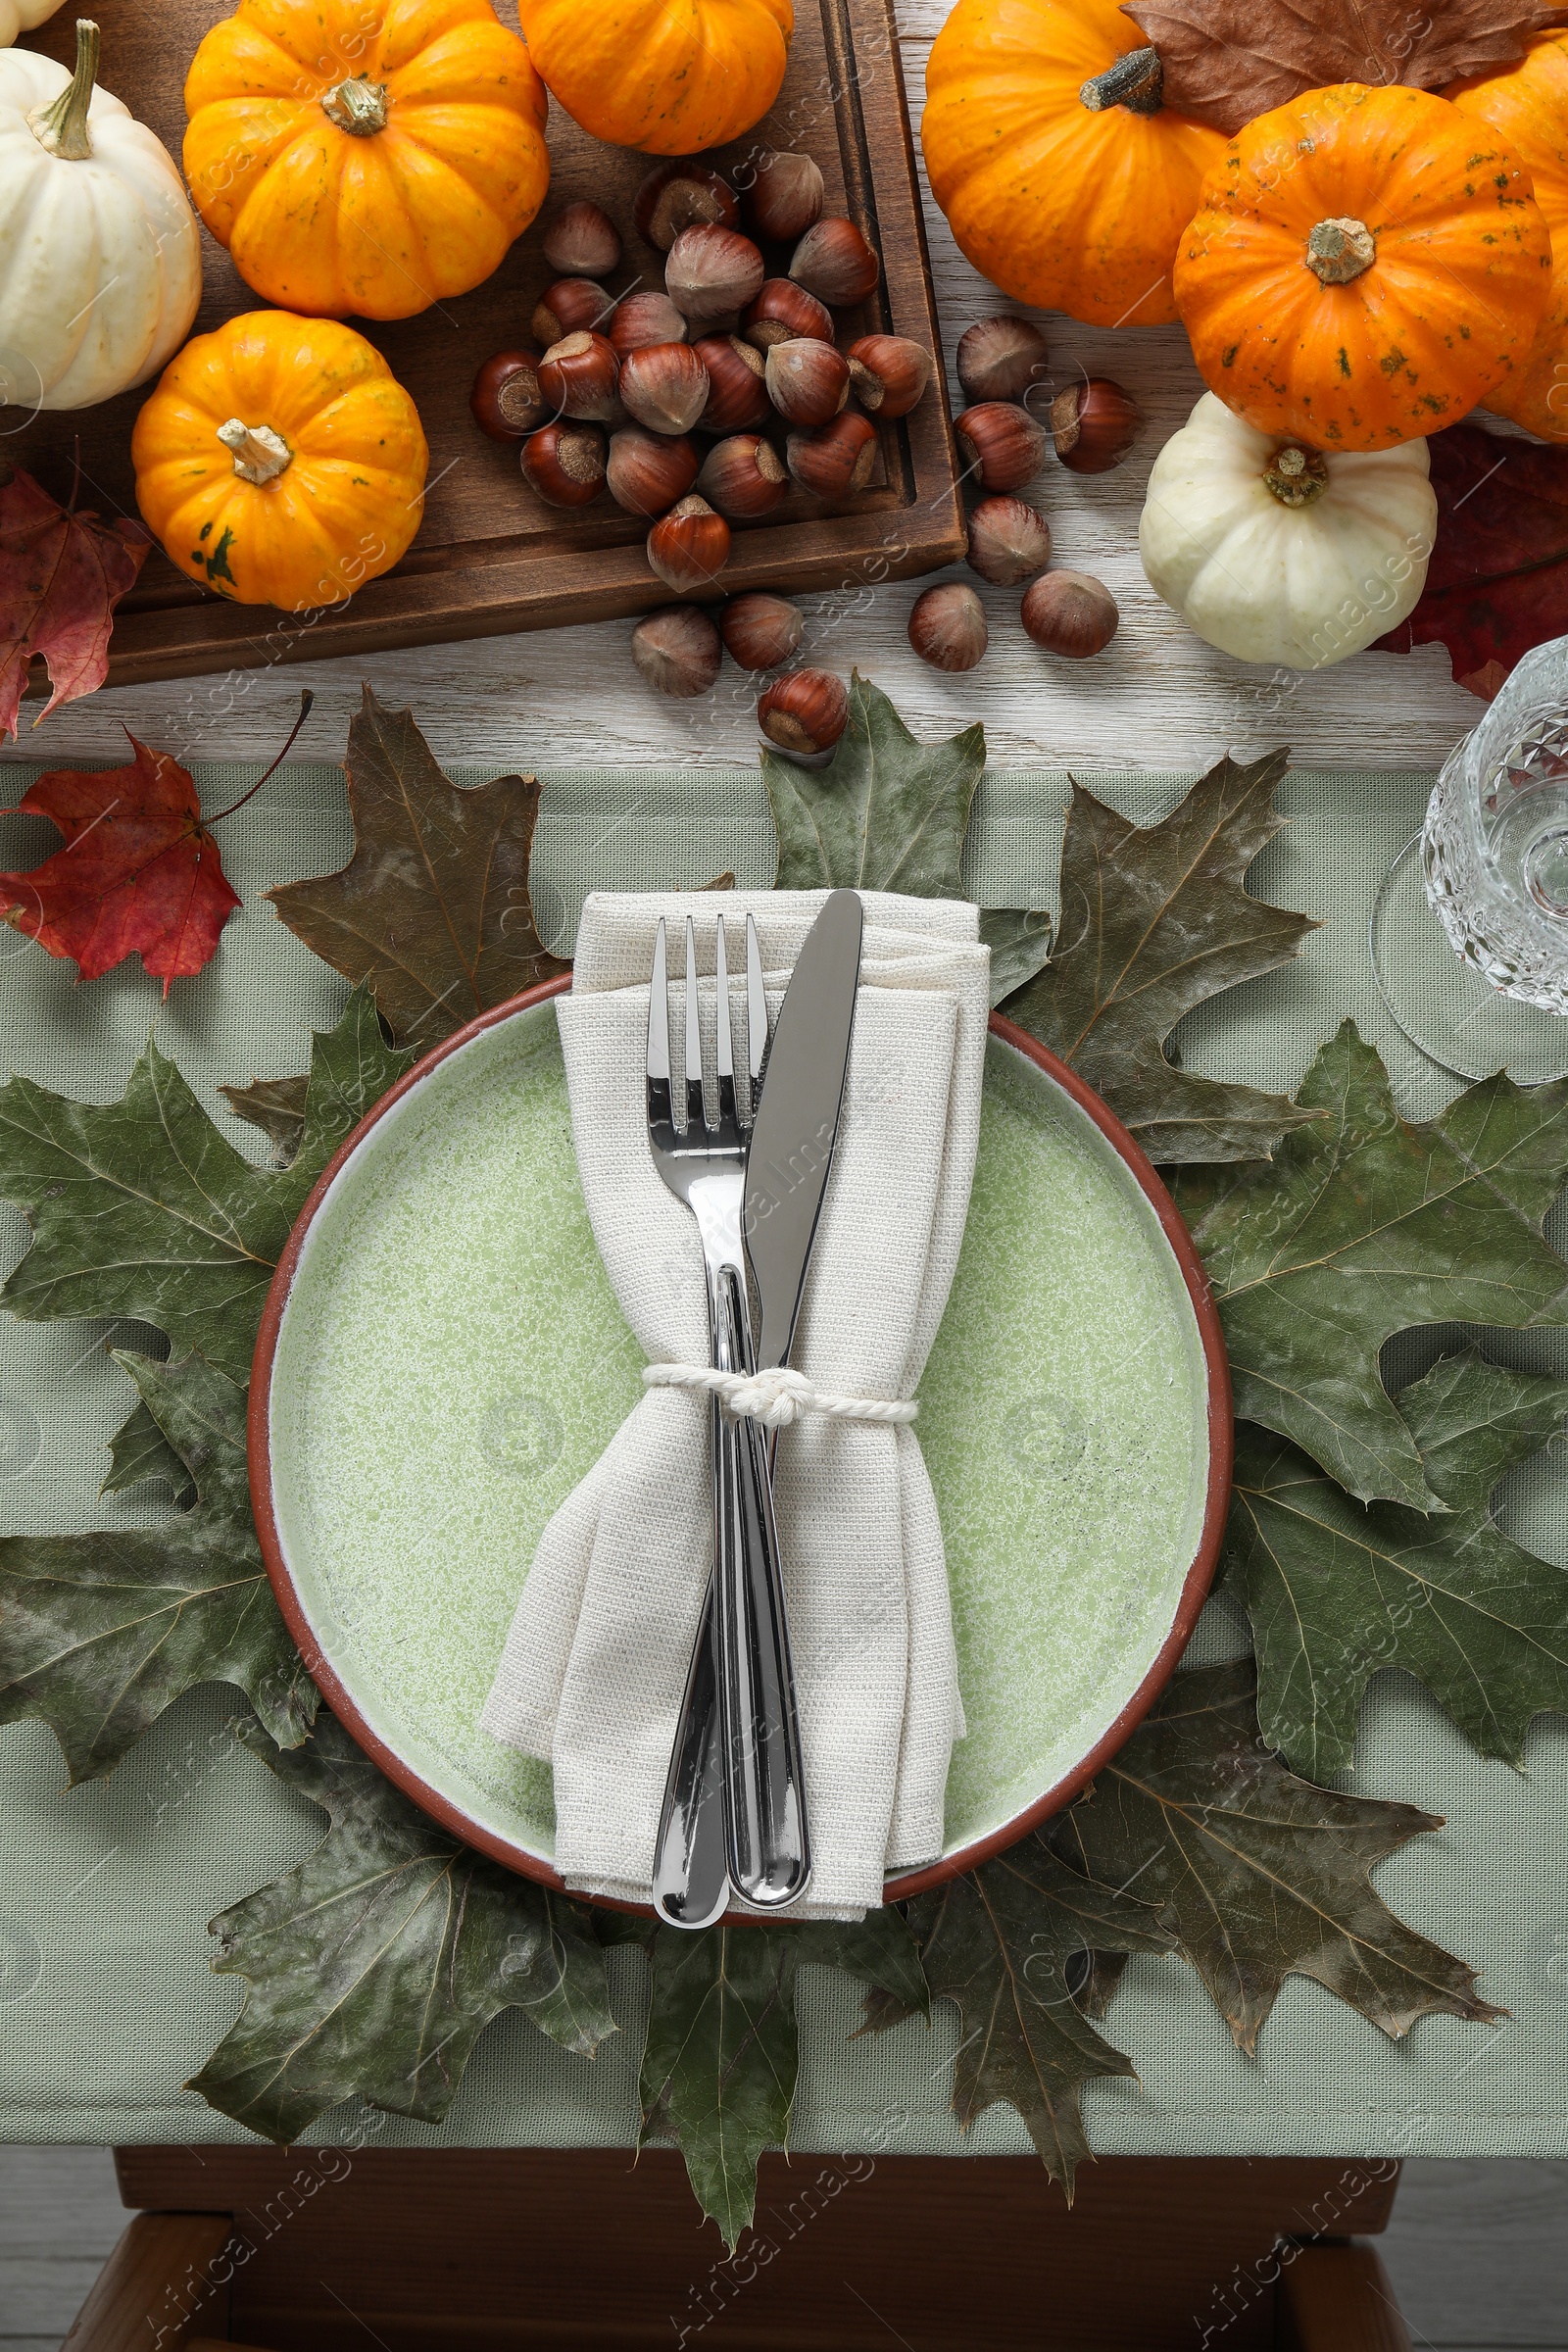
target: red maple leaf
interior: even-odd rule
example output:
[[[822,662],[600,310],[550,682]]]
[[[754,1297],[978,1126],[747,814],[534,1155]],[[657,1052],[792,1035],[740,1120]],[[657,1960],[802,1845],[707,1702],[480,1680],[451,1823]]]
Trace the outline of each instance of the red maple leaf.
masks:
[[[1464,422],[1430,438],[1431,478],[1440,505],[1436,540],[1422,596],[1407,619],[1376,642],[1378,649],[1406,654],[1417,645],[1439,641],[1448,648],[1454,681],[1486,701],[1493,698],[1516,662],[1535,646],[1568,632],[1568,450],[1500,435]]]
[[[56,770],[43,775],[25,792],[18,812],[45,816],[65,836],[65,846],[29,873],[0,873],[0,915],[54,956],[75,959],[81,980],[93,979],[138,952],[149,974],[164,981],[195,974],[211,959],[227,917],[241,902],[223,873],[218,845],[204,824],[194,779],[172,757],[153,752],[130,736],[134,757],[125,766],[103,771]]]
[[[0,482],[0,739],[16,735],[19,707],[34,654],[45,658],[53,690],[39,720],[61,704],[95,690],[106,679],[114,608],[136,580],[152,544],[139,525],[122,519],[107,527],[92,514],[65,510],[25,471],[18,469]]]

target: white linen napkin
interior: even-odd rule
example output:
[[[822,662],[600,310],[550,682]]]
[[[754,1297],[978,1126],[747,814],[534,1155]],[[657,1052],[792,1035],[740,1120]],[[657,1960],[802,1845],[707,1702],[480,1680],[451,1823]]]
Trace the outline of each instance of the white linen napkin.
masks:
[[[709,1397],[686,1389],[649,1388],[591,1471],[556,1512],[538,1544],[481,1721],[495,1738],[553,1764],[558,1867],[575,1889],[646,1900],[677,1717],[712,1559]],[[812,1883],[790,1916],[858,1917],[880,1903],[884,1874],[938,1855],[952,1741],[963,1733],[941,1527],[915,1429],[806,1415],[779,1435],[775,1490],[813,1853]],[[913,1396],[942,1317],[961,1245],[976,1150],[988,1007],[989,960],[973,905],[862,893],[866,928],[843,1115],[791,1360],[823,1391],[889,1401]],[[745,918],[755,916],[772,1012],[826,893],[593,894],[578,929],[572,993],[558,1004],[578,1164],[593,1229],[617,1298],[650,1360],[707,1365],[710,1346],[702,1251],[691,1213],[663,1188],[648,1148],[643,1098],[650,975],[658,919],[668,920],[672,1054],[681,1066],[686,915],[693,916],[710,1067],[717,916],[724,917],[736,1014],[741,1023]]]

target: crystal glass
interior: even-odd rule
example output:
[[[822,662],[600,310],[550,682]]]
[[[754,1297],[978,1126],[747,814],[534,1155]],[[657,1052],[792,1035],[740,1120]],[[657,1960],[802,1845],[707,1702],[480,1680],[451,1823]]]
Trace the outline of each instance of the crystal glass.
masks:
[[[1480,1077],[1502,1065],[1522,1082],[1536,1082],[1568,1070],[1568,636],[1537,647],[1518,663],[1479,723],[1449,757],[1434,788],[1421,834],[1402,851],[1385,880],[1372,920],[1371,949],[1379,985],[1402,1030],[1430,1058],[1465,1077]],[[1443,953],[1412,888],[1417,873],[1458,966]]]

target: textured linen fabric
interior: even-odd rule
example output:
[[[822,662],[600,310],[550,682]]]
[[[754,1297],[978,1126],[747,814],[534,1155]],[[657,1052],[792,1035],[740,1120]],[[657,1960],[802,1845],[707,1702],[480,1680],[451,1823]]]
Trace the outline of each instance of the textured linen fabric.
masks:
[[[1092,2144],[1103,2153],[1568,2158],[1568,1720],[1545,1714],[1529,1734],[1523,1773],[1480,1756],[1413,1681],[1379,1675],[1362,1709],[1353,1791],[1417,1804],[1446,1821],[1376,1868],[1376,1890],[1415,1927],[1480,1967],[1484,1994],[1512,2013],[1494,2030],[1428,2018],[1397,2045],[1306,1979],[1289,1979],[1251,2058],[1243,2057],[1193,1973],[1176,1960],[1133,1959],[1102,2029],[1136,2064],[1139,2079],[1091,2082],[1082,2102]],[[109,1780],[69,1789],[56,1741],[40,1723],[0,1726],[0,2136],[18,2142],[245,2142],[251,2135],[183,2087],[240,2013],[244,1984],[212,1972],[210,1918],[304,1860],[321,1840],[326,1818],[278,1783],[232,1736],[238,1693],[209,1685],[171,1707]],[[308,1029],[336,1017],[344,986],[275,920],[260,895],[271,884],[339,868],[353,843],[340,770],[300,764],[281,771],[224,828],[224,865],[245,900],[209,970],[169,998],[130,965],[78,989],[72,969],[0,929],[0,1065],[79,1100],[116,1099],[153,1025],[222,1131],[260,1162],[266,1141],[231,1118],[217,1086],[302,1068]],[[1324,919],[1293,964],[1206,1004],[1179,1033],[1186,1067],[1271,1088],[1291,1088],[1347,1013],[1384,1054],[1406,1111],[1429,1117],[1454,1090],[1401,1039],[1372,985],[1366,928],[1382,874],[1422,821],[1430,773],[1293,770],[1278,796],[1291,823],[1252,868],[1255,893]],[[745,888],[766,889],[777,856],[760,774],[667,769],[545,771],[533,888],[552,946],[567,950],[589,889],[699,888],[728,868]],[[311,2129],[318,2145],[634,2145],[648,1978],[639,1953],[615,1950],[608,1956],[618,2032],[584,2063],[507,2011],[481,2038],[445,2123],[435,2129],[349,2102]],[[842,1974],[808,1967],[800,1978],[801,2070],[790,2138],[795,2150],[1027,2155],[1023,2125],[999,2103],[961,2133],[949,2108],[953,2059],[963,2034],[954,2007],[858,2040],[860,1989]],[[148,1344],[128,1323],[24,1324],[0,1317],[0,1533],[145,1525],[162,1515],[147,1492],[100,1496],[108,1445],[134,1394],[103,1347]],[[985,906],[1052,906],[1068,790],[1063,770],[988,772],[965,848],[964,887]],[[1499,1502],[1506,1531],[1548,1558],[1568,1563],[1568,1472],[1556,1446],[1509,1477]],[[1175,805],[1190,772],[1079,776],[1129,818],[1151,822]],[[1482,1334],[1489,1354],[1526,1369],[1568,1374],[1568,1332]],[[0,818],[0,865],[25,868],[59,845],[42,820]],[[256,780],[259,765],[194,765],[206,805],[221,807]],[[1399,1380],[1467,1334],[1449,1327],[1397,1347]],[[1206,1656],[1241,1646],[1236,1620],[1216,1601],[1198,1638]],[[0,1203],[0,1271],[26,1247],[24,1220]],[[47,762],[9,759],[3,799],[13,802]],[[1548,1228],[1561,1248],[1568,1237],[1560,1206]],[[482,782],[501,762],[454,773]]]
[[[670,1753],[712,1559],[710,1406],[703,1394],[653,1388],[547,1526],[525,1582],[482,1722],[495,1737],[553,1764],[557,1866],[582,1891],[647,1899]],[[795,1916],[858,1917],[878,1902],[885,1872],[932,1859],[943,1846],[943,1802],[952,1744],[962,1726],[940,1521],[915,1430],[808,1416],[780,1435],[775,1487],[813,1852],[811,1887]],[[882,1399],[912,1396],[936,1334],[957,1261],[976,1152],[990,968],[973,905],[865,895],[860,982],[841,1124],[792,1358],[823,1390]],[[701,1245],[692,1213],[662,1184],[648,1149],[643,1089],[650,972],[658,921],[669,924],[671,1054],[683,1066],[685,916],[694,921],[707,1065],[713,1066],[717,921],[739,965],[748,914],[754,916],[772,1012],[826,893],[595,894],[582,908],[572,993],[558,1004],[578,1163],[595,1236],[621,1307],[651,1361],[707,1364],[710,1348]]]

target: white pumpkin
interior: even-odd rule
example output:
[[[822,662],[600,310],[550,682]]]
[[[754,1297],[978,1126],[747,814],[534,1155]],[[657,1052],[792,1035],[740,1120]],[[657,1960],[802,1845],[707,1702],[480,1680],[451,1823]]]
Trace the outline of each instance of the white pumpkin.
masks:
[[[1282,436],[1257,432],[1208,392],[1154,461],[1140,525],[1140,551],[1151,585],[1206,642],[1242,661],[1304,670],[1325,666],[1362,649],[1409,614],[1422,593],[1439,512],[1430,482],[1427,443],[1417,438],[1376,453],[1319,453]]]
[[[33,29],[53,15],[61,4],[61,0],[0,0],[0,48],[8,47],[15,42],[21,31]]]
[[[175,166],[159,139],[118,99],[95,86],[98,26],[79,21],[75,75],[46,57],[14,48],[0,52],[0,396],[32,409],[74,410],[106,400],[158,372],[187,337],[201,295],[199,231]]]

